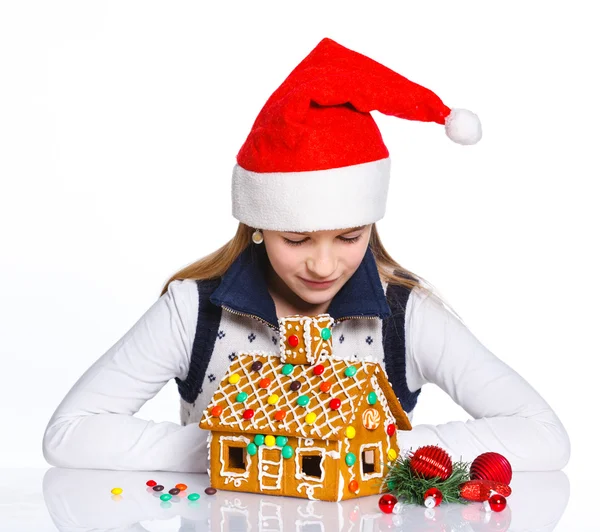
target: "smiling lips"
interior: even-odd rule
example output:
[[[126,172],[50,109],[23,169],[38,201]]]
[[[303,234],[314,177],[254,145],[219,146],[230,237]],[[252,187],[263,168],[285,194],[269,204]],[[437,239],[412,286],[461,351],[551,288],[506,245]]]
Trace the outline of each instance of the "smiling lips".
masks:
[[[330,286],[334,283],[336,279],[324,282],[317,282],[311,281],[301,278],[300,279],[309,286],[313,288],[326,288]]]

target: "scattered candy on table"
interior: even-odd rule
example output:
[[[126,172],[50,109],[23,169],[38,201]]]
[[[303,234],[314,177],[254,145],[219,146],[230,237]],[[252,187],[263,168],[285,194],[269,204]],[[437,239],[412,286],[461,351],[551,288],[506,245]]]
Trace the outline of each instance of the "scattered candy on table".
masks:
[[[168,493],[162,493],[164,494],[160,495],[160,499],[163,501],[169,501],[172,497],[172,495]]]
[[[195,501],[199,499],[200,497],[201,496],[197,493],[192,493],[188,495],[188,499],[191,501]]]
[[[153,480],[148,480],[146,483],[147,486],[152,487],[156,486],[158,484]]]
[[[163,490],[164,490],[164,486],[159,484],[158,485],[154,485],[152,488],[154,491],[159,492]]]
[[[187,489],[187,485],[182,483],[179,483],[178,485],[177,483],[175,487],[181,491],[185,491]]]
[[[169,490],[169,494],[174,495],[175,495],[179,494],[181,490],[177,488],[171,488],[173,489]]]
[[[215,488],[211,487],[207,487],[205,490],[205,493],[208,495],[212,495],[216,494],[217,490]]]
[[[123,489],[118,487],[116,487],[111,490],[112,495],[113,494],[116,495],[120,495],[123,491]]]

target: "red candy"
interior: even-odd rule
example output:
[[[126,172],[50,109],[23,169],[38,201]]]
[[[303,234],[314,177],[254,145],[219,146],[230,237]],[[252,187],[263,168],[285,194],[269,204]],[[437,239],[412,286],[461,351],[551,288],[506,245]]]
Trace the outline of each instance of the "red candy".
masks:
[[[259,385],[260,388],[265,389],[269,387],[271,383],[271,380],[267,378],[264,378],[260,380]]]
[[[340,408],[341,404],[341,403],[340,399],[336,398],[335,398],[331,400],[329,405],[332,410],[336,410]]]
[[[153,480],[148,480],[146,483],[147,486],[152,487],[156,486],[158,484]]]
[[[359,485],[357,481],[355,480],[351,480],[348,486],[349,491],[353,493],[355,493],[358,491],[359,487]]]
[[[247,420],[251,419],[254,415],[254,410],[250,409],[246,409],[243,414],[243,418]]]
[[[178,485],[177,483],[175,487],[181,491],[185,491],[187,489],[187,485],[182,483],[179,483]]]
[[[389,424],[386,429],[387,434],[391,437],[395,434],[396,430],[396,426],[393,424]]]
[[[211,411],[211,415],[214,417],[218,417],[222,414],[223,410],[223,408],[222,407],[217,405],[218,406],[213,407]]]
[[[299,338],[295,335],[290,335],[288,338],[288,343],[291,347],[295,347],[297,346],[299,342]]]
[[[274,417],[276,421],[283,421],[285,418],[287,412],[284,410],[280,410],[275,412]]]
[[[320,385],[320,391],[324,393],[326,393],[330,391],[331,387],[331,383],[327,381],[323,381]]]
[[[316,365],[313,369],[313,373],[318,376],[324,373],[324,366],[319,364],[320,365]]]

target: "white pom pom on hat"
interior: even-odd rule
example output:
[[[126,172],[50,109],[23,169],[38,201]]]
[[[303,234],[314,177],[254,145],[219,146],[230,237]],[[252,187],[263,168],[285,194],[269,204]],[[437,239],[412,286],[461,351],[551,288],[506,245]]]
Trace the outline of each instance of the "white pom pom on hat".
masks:
[[[477,143],[482,137],[482,129],[480,120],[476,114],[466,109],[454,108],[446,118],[445,125],[446,134],[451,140],[459,144],[466,145],[472,145]]]

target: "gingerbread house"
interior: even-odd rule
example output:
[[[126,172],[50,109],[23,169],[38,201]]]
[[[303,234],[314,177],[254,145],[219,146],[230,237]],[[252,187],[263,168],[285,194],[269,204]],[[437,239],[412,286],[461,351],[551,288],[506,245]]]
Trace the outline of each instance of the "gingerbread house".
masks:
[[[280,349],[277,354],[259,351],[240,352],[230,366],[202,417],[199,426],[212,432],[208,437],[211,485],[215,488],[334,501],[379,493],[387,464],[400,453],[396,429],[411,430],[411,424],[393,391],[382,366],[373,361],[337,359],[332,352],[331,327],[334,321],[328,313],[315,316],[296,315],[280,318]]]

